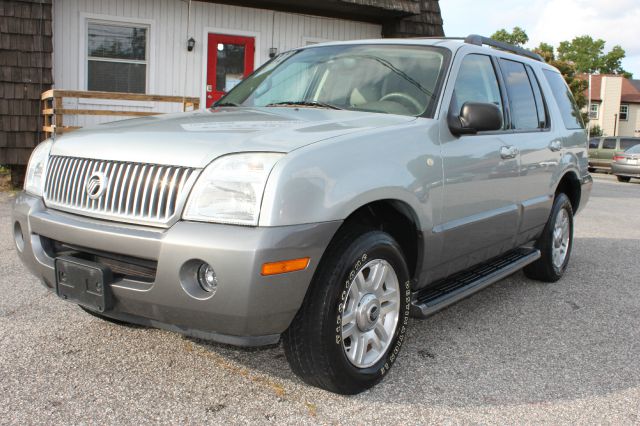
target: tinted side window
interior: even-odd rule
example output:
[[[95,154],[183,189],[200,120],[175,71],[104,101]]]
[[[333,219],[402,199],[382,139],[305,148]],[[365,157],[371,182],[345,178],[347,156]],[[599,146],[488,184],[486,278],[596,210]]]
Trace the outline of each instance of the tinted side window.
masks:
[[[526,65],[526,69],[533,89],[535,98],[538,115],[539,125],[540,128],[548,128],[549,126],[548,108],[547,107],[537,77],[534,72],[532,68],[528,65]]]
[[[560,73],[545,69],[543,72],[551,88],[554,97],[560,110],[564,124],[567,129],[583,129],[584,126],[580,112],[578,107],[569,88]]]
[[[597,149],[599,144],[600,139],[598,138],[591,138],[589,142],[589,148],[592,149]]]
[[[639,139],[624,138],[620,140],[620,149],[625,151],[629,148],[636,145],[640,144],[640,139]]]
[[[489,56],[477,54],[470,54],[464,58],[459,71],[456,82],[452,102],[452,106],[458,113],[465,102],[471,102],[492,103],[498,106],[502,112],[503,106],[498,83],[493,65]]]
[[[506,86],[511,114],[512,128],[519,130],[526,130],[537,129],[539,125],[538,113],[532,87],[524,65],[524,64],[510,60],[500,59],[500,63]]]
[[[603,142],[602,149],[615,149],[616,145],[616,139],[605,139]]]

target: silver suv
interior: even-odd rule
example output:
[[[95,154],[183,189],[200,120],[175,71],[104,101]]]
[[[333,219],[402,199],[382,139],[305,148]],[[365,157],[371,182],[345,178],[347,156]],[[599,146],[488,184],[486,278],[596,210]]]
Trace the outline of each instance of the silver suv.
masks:
[[[209,110],[123,121],[78,131],[40,144],[30,159],[24,191],[16,198],[13,214],[15,244],[22,260],[50,291],[101,318],[158,327],[201,338],[241,346],[271,345],[281,340],[293,371],[309,384],[347,395],[372,387],[390,370],[405,339],[409,316],[425,317],[522,268],[531,279],[554,282],[564,274],[571,252],[574,214],[586,204],[591,188],[584,127],[574,101],[560,73],[530,52],[477,36],[465,39],[431,39],[379,40],[324,44],[285,52],[260,68]]]

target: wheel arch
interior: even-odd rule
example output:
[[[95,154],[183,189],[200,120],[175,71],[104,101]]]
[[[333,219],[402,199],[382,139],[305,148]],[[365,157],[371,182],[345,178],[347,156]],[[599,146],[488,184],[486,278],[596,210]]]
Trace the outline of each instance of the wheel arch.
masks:
[[[574,214],[577,212],[580,205],[581,197],[581,182],[576,172],[572,170],[568,170],[559,180],[554,192],[554,197],[563,192],[569,199],[571,203]]]
[[[402,250],[409,269],[411,279],[417,280],[422,265],[424,250],[424,242],[418,215],[408,203],[397,199],[381,199],[366,203],[355,209],[346,217],[342,225],[335,233],[334,238],[342,232],[346,227],[355,226],[365,226],[387,232],[398,242]]]

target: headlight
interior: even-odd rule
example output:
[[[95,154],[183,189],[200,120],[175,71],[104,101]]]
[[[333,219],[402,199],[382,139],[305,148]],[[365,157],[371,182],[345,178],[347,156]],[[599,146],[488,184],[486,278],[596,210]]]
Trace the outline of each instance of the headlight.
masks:
[[[216,160],[206,167],[195,184],[188,201],[183,217],[186,220],[202,221],[257,226],[262,199],[267,179],[274,165],[285,154],[275,153],[248,153],[227,155]]]
[[[28,165],[24,185],[24,189],[28,192],[39,197],[43,195],[43,191],[45,174],[52,142],[48,140],[39,144],[32,153]]]

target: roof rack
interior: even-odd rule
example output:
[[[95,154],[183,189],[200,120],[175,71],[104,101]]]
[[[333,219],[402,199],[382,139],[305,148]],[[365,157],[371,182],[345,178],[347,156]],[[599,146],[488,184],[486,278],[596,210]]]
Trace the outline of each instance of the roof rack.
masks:
[[[513,53],[533,59],[541,62],[545,62],[542,56],[536,53],[531,51],[508,43],[502,42],[478,35],[472,34],[465,38],[464,41],[465,43],[480,46],[486,45],[502,50]]]

